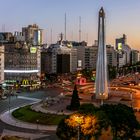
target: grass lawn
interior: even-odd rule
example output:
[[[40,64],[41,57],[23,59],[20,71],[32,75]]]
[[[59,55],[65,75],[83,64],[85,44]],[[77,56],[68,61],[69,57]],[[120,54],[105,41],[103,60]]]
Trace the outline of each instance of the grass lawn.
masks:
[[[61,120],[62,119],[66,117],[66,115],[48,114],[50,113],[47,114],[39,112],[34,112],[36,111],[31,110],[30,106],[24,106],[26,107],[22,107],[12,112],[12,115],[17,119],[27,122],[33,123],[37,123],[37,119],[38,120],[38,124],[49,125],[58,125]]]

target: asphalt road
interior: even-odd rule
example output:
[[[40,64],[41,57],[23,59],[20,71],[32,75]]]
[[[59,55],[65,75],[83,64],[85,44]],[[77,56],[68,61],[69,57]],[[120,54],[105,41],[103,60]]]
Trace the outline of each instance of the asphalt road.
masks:
[[[16,107],[21,106],[25,104],[31,103],[33,102],[32,100],[17,98],[16,96],[12,96],[9,98],[8,96],[8,98],[4,100],[0,100],[0,113],[2,113],[2,112]],[[56,138],[55,132],[49,131],[43,131],[27,129],[20,128],[8,125],[9,124],[6,124],[1,121],[0,122],[0,133],[2,133],[4,129],[8,129],[8,130],[24,132],[33,133],[42,133],[47,135],[51,135],[48,137],[40,139],[41,140],[58,140],[57,136]],[[18,94],[18,96],[22,96],[30,98],[43,99],[49,96],[52,97],[53,97],[57,96],[60,92],[60,90],[58,89],[54,89],[54,88],[52,89],[47,89],[42,91],[22,92]]]

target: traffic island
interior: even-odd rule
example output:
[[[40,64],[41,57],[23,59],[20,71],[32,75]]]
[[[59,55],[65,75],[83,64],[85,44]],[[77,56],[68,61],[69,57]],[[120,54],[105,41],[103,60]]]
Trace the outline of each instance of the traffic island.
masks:
[[[26,105],[28,106],[25,106],[15,110],[12,112],[12,116],[18,120],[26,122],[35,124],[48,125],[58,125],[60,121],[66,117],[68,115],[57,114],[43,113],[39,111],[37,112],[31,109],[31,105]]]

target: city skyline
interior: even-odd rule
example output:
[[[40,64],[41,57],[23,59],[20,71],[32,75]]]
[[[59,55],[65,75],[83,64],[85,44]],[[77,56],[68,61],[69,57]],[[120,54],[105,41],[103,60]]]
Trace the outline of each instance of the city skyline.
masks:
[[[122,37],[123,33],[127,35],[127,41],[131,48],[135,49],[139,49],[140,42],[139,37],[140,27],[139,29],[140,20],[138,14],[140,12],[139,7],[140,2],[137,1],[133,2],[129,0],[127,2],[119,0],[114,2],[113,0],[104,1],[102,0],[96,1],[92,1],[88,0],[88,1],[81,0],[73,1],[75,0],[67,1],[63,0],[59,1],[55,0],[42,0],[34,2],[33,0],[28,1],[26,0],[21,0],[20,2],[17,0],[12,1],[8,0],[1,0],[1,5],[3,5],[0,10],[5,11],[0,13],[1,18],[0,23],[1,31],[7,31],[12,32],[17,31],[21,31],[21,28],[30,24],[34,24],[34,23],[38,24],[40,28],[44,29],[44,41],[50,43],[51,41],[51,29],[53,36],[53,42],[56,42],[58,40],[58,36],[62,31],[64,34],[64,18],[66,12],[67,18],[67,40],[74,40],[78,41],[79,27],[79,16],[81,16],[81,29],[82,35],[81,40],[87,41],[91,46],[94,42],[94,40],[97,40],[97,31],[98,27],[97,23],[98,19],[97,16],[99,8],[102,6],[104,7],[106,14],[106,44],[115,45],[115,39]]]

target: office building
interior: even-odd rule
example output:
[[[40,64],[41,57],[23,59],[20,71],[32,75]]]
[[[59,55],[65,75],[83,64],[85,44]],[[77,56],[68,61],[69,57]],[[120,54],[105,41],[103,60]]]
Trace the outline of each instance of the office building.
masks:
[[[77,45],[78,46],[74,46],[72,47],[77,49],[77,67],[80,71],[80,69],[85,69],[85,46]]]
[[[95,60],[94,62],[95,59],[93,58],[97,57],[93,54],[95,54],[94,51],[95,53],[95,48],[91,46],[86,46],[85,49],[85,69],[92,70],[95,68]]]
[[[40,72],[40,52],[38,48],[33,46],[28,46],[26,43],[22,42],[11,42],[13,43],[7,42],[9,43],[4,43],[4,44],[0,46],[1,55],[0,56],[1,60],[0,63],[1,68],[0,81],[1,83],[10,82],[14,84],[18,84],[22,86],[28,86],[30,87],[37,82],[39,82]]]
[[[51,44],[48,49],[47,51],[47,55],[46,57],[48,64],[46,64],[46,69],[47,71],[45,72],[50,73],[64,73],[75,72],[77,69],[77,49],[72,47],[73,48],[68,48],[68,47],[60,43],[61,44]]]
[[[137,50],[131,50],[131,63],[132,65],[135,64],[140,61],[139,56],[140,56],[140,52]]]
[[[106,45],[107,55],[107,64],[111,66],[117,66],[117,52],[114,48],[114,47],[110,45]]]
[[[22,29],[22,33],[25,38],[25,41],[28,43],[35,45],[41,45],[42,43],[42,29],[39,28],[38,25],[34,24],[32,25],[28,25],[28,27],[23,27]]]
[[[117,57],[117,67],[121,67],[127,64],[131,64],[130,63],[131,47],[130,49],[129,45],[127,45],[126,39],[127,41],[126,35],[122,35],[124,36],[121,38],[116,39],[116,43]]]

